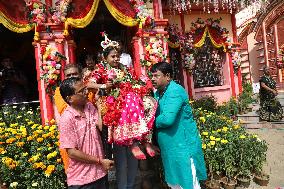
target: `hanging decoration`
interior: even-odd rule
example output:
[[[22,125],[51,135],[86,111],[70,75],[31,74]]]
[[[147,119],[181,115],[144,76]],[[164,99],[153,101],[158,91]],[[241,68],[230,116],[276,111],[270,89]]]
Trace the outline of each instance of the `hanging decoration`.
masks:
[[[46,5],[39,0],[28,0],[30,1],[26,1],[26,5],[28,10],[28,19],[30,23],[30,24],[43,25],[47,20],[47,16]]]
[[[52,20],[53,22],[58,24],[59,23],[65,22],[66,21],[66,17],[69,12],[71,11],[72,7],[71,5],[72,1],[73,0],[60,0],[55,3],[55,8],[51,9],[50,11],[52,15]]]
[[[278,56],[276,64],[277,68],[280,69],[284,68],[284,47],[280,48],[280,49],[278,53]]]
[[[241,54],[237,51],[239,50],[232,50],[232,52],[230,54],[232,58],[232,62],[235,74],[237,73],[241,65]]]
[[[154,26],[154,20],[153,16],[152,16],[147,8],[146,3],[145,4],[143,0],[130,0],[130,2],[134,9],[136,15],[135,17],[137,20],[139,24],[139,28],[142,28],[146,26]]]
[[[53,93],[56,87],[59,85],[60,77],[61,62],[62,60],[66,60],[66,57],[60,53],[58,52],[57,48],[53,47],[50,45],[46,46],[48,47],[42,47],[41,50],[42,59],[41,72],[41,79],[45,81],[44,82],[46,86],[46,92],[51,95],[53,95]]]
[[[144,60],[141,60],[141,62],[142,66],[149,67],[150,67],[154,64],[161,61],[165,61],[167,52],[163,49],[163,43],[162,38],[158,35],[154,36],[156,37],[152,37],[148,39],[149,40],[145,42],[145,49]]]
[[[166,5],[169,7],[172,12],[176,12],[180,13],[185,12],[190,12],[192,9],[192,7],[202,7],[203,11],[209,13],[213,12],[218,13],[219,11],[226,10],[232,14],[234,10],[239,10],[244,8],[250,5],[253,6],[259,6],[259,3],[263,7],[264,7],[268,4],[268,0],[209,0],[211,1],[203,0],[195,0],[191,1],[187,0],[167,0],[167,1]]]

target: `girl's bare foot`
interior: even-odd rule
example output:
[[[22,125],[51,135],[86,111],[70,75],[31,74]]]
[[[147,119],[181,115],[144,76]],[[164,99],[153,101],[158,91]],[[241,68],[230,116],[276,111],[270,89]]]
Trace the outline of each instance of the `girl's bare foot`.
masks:
[[[146,159],[146,155],[143,153],[138,145],[135,144],[131,146],[131,151],[135,158],[141,160],[145,160]]]
[[[146,152],[150,155],[148,156],[154,157],[154,156],[159,154],[160,150],[155,146],[149,143],[147,143],[145,144],[146,150]]]

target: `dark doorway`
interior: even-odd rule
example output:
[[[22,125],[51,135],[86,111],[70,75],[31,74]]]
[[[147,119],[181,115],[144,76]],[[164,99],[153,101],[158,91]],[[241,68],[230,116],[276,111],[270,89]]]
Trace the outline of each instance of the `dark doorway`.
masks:
[[[105,39],[101,36],[101,32],[106,32],[111,40],[118,38],[122,41],[125,47],[126,52],[132,55],[131,50],[131,40],[133,35],[135,31],[135,27],[127,27],[121,24],[112,16],[103,2],[100,3],[95,16],[93,20],[86,28],[82,29],[74,29],[73,32],[74,39],[76,43],[76,55],[78,63],[83,67],[85,67],[84,59],[87,54],[92,54],[96,56],[98,53],[102,51],[102,47],[100,45],[101,41]]]
[[[33,101],[38,100],[38,91],[36,75],[36,65],[35,61],[34,48],[32,44],[33,40],[33,31],[28,32],[19,34],[11,31],[6,28],[2,25],[0,25],[0,63],[4,58],[9,58],[14,64],[15,69],[19,70],[27,80],[25,95],[26,95],[26,101]],[[3,66],[1,65],[0,70],[3,70]],[[2,94],[1,96],[1,103],[2,101]]]

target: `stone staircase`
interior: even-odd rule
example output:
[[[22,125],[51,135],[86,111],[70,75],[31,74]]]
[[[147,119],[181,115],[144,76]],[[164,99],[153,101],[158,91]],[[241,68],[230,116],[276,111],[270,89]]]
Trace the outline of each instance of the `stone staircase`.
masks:
[[[259,104],[251,104],[252,112],[240,115],[237,115],[238,119],[242,120],[243,124],[244,127],[249,129],[268,128],[280,129],[284,129],[284,117],[281,121],[275,122],[273,122],[259,121],[259,116],[257,111],[259,108]],[[284,109],[284,91],[280,91],[277,97],[281,104],[283,109]]]

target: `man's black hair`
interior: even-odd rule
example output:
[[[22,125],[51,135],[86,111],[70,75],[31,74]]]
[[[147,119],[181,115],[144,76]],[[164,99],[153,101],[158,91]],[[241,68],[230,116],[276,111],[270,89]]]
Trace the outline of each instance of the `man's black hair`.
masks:
[[[173,72],[172,65],[166,62],[159,62],[155,64],[151,67],[150,71],[153,73],[157,72],[158,71],[162,72],[164,75],[169,74],[172,79],[173,75]]]
[[[62,83],[60,85],[60,93],[65,102],[69,103],[67,99],[68,96],[71,96],[75,94],[75,91],[74,84],[78,82],[79,80],[80,82],[80,78],[76,77],[70,77],[72,78],[68,78],[62,81]]]

